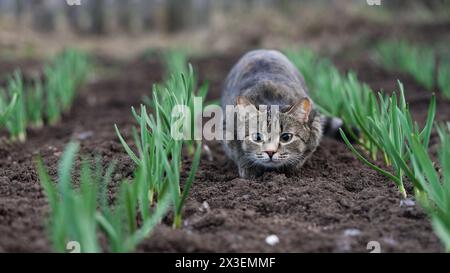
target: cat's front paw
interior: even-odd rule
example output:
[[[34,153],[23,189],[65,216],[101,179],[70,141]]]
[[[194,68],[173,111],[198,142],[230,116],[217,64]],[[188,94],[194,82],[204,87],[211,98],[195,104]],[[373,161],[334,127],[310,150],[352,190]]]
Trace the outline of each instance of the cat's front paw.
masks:
[[[256,168],[249,168],[239,167],[239,176],[242,178],[249,179],[253,179],[258,177],[262,175],[263,173],[264,172]]]
[[[291,177],[297,177],[301,176],[302,168],[302,164],[299,164],[298,166],[287,168],[283,170],[283,174],[284,173],[286,177],[290,178]]]

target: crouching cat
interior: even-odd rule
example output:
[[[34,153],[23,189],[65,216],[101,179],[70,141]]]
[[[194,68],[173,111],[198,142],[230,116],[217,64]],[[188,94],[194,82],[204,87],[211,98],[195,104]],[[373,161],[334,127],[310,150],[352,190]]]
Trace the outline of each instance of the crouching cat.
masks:
[[[322,117],[314,108],[313,102],[308,96],[308,92],[302,76],[293,64],[280,52],[273,50],[257,50],[246,53],[234,66],[227,77],[222,93],[222,108],[226,113],[226,107],[232,105],[239,109],[250,109],[253,114],[243,116],[246,129],[250,121],[258,120],[257,131],[246,130],[241,139],[237,139],[236,134],[238,121],[230,125],[224,117],[224,132],[235,136],[232,140],[225,137],[223,143],[226,154],[236,163],[241,177],[246,178],[253,178],[261,175],[266,171],[277,171],[289,174],[295,174],[316,149],[320,142],[322,135],[322,131],[336,132],[339,125],[335,119]],[[280,109],[277,113],[276,126],[274,117],[270,113],[270,106],[276,106]],[[278,130],[271,130],[270,133],[261,129],[261,120],[265,121],[268,128],[273,128],[277,126]],[[267,107],[267,112],[262,111],[262,106]],[[258,119],[264,115],[266,119]]]

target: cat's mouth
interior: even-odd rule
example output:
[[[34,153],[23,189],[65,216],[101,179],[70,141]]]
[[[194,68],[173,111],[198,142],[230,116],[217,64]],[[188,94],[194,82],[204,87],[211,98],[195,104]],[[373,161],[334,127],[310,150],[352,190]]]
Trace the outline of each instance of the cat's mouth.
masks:
[[[258,163],[266,167],[278,167],[285,164],[286,163],[289,156],[289,154],[285,153],[276,153],[271,156],[265,153],[260,153],[255,156]]]

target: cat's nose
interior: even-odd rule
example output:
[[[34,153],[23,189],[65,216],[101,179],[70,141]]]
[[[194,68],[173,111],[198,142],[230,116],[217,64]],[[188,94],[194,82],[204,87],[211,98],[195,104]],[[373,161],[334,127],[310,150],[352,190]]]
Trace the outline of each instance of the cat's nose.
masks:
[[[270,158],[272,158],[275,152],[273,151],[266,151],[266,152]]]

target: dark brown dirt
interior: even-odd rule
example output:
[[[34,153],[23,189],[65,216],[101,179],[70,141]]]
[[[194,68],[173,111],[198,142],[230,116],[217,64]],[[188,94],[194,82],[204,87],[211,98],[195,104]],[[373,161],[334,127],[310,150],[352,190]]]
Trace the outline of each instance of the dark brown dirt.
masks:
[[[162,224],[157,227],[152,236],[140,245],[138,251],[161,252],[181,251],[186,252],[249,252],[368,252],[365,247],[369,241],[379,241],[382,252],[437,252],[443,250],[426,216],[418,206],[400,206],[401,198],[393,183],[368,168],[353,157],[344,144],[332,139],[324,139],[320,147],[305,166],[300,176],[288,178],[283,175],[269,173],[256,180],[239,179],[235,166],[224,155],[219,143],[213,142],[209,143],[214,158],[212,162],[203,156],[199,171],[184,212],[184,227],[180,230],[172,230],[170,225]],[[133,170],[133,164],[125,154],[113,130],[113,124],[117,123],[127,138],[133,123],[129,107],[141,103],[141,96],[150,92],[152,84],[162,79],[162,66],[155,61],[139,61],[112,67],[116,74],[90,83],[77,100],[72,111],[59,125],[36,132],[31,131],[25,144],[2,144],[0,150],[0,252],[51,251],[45,232],[45,215],[49,208],[34,169],[33,158],[40,153],[53,174],[61,152],[69,140],[76,139],[81,142],[83,154],[100,154],[106,163],[114,158],[119,162],[114,181],[130,176]],[[239,55],[221,57],[210,57],[193,61],[202,80],[209,80],[211,84],[209,99],[219,98],[221,82],[230,68]],[[356,66],[361,79],[367,82],[375,88],[395,89],[397,75],[379,69],[370,62],[363,60],[353,64],[341,64],[343,70]],[[404,79],[412,110],[420,119],[426,110],[428,93],[410,79]],[[448,120],[450,109],[448,102],[439,103],[438,118]],[[281,242],[273,247],[265,243],[265,238],[272,234],[277,235]]]
[[[32,59],[26,59],[22,60],[18,60],[14,61],[8,60],[2,60],[0,67],[0,86],[5,85],[7,79],[13,72],[17,71],[21,71],[23,75],[24,81],[29,81],[33,79],[33,77],[38,76],[40,72],[42,65],[40,61]]]

